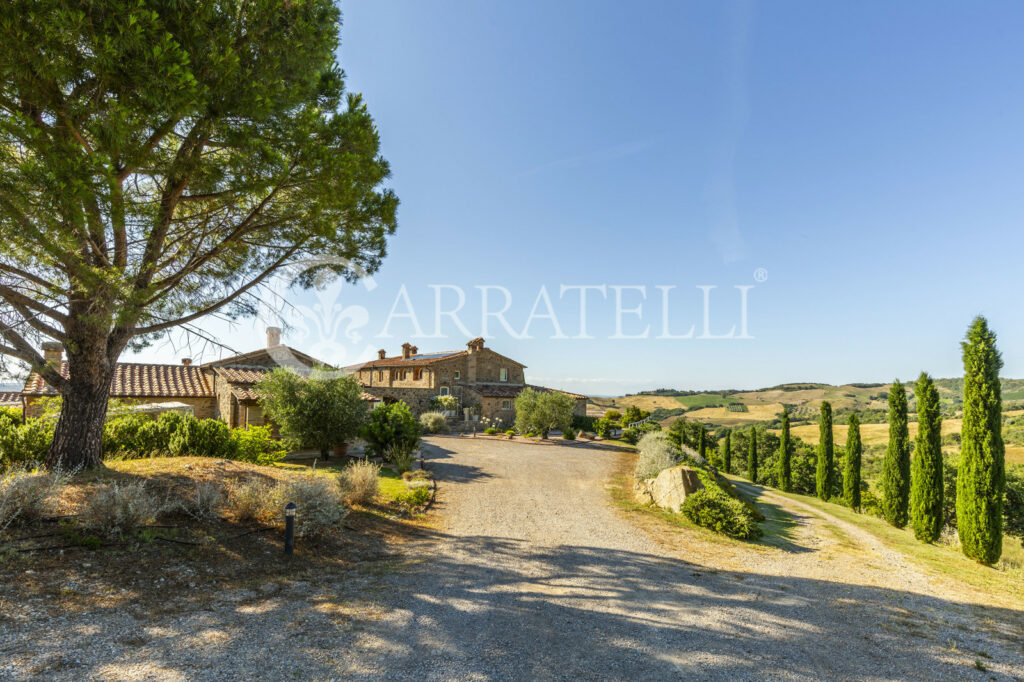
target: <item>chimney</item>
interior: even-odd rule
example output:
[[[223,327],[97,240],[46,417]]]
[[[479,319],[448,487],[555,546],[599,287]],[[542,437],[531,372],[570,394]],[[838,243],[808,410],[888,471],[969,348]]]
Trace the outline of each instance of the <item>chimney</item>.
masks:
[[[386,351],[385,349],[381,349],[379,350],[378,351],[378,359],[382,360],[386,358]]]
[[[413,357],[414,356],[418,354],[418,347],[414,345],[410,347],[410,352]]]
[[[467,347],[470,354],[476,351],[483,350],[485,341],[482,337],[477,337],[467,342]]]
[[[182,365],[187,366],[191,366],[192,362],[192,358],[182,358],[181,361]]]
[[[412,354],[412,347],[410,343],[407,342],[402,344],[402,359],[408,359]]]
[[[47,364],[51,364],[58,368],[61,366],[62,361],[63,345],[59,342],[49,341],[42,344],[44,359]]]
[[[281,345],[281,329],[278,327],[266,327],[267,345],[268,348],[273,348]]]

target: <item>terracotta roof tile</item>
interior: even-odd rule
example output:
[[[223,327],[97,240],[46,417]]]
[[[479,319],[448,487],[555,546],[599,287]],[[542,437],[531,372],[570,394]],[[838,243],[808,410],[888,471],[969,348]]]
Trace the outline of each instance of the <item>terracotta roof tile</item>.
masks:
[[[118,363],[111,381],[110,396],[114,398],[149,397],[213,397],[212,387],[200,367],[194,366],[139,363]],[[22,394],[32,396],[58,395],[56,391],[43,380],[37,373],[33,372],[27,380]],[[61,367],[61,374],[65,377],[69,376],[68,364],[65,360]]]
[[[213,367],[214,371],[230,383],[253,384],[263,379],[272,368],[262,367]]]
[[[11,406],[21,406],[21,393],[17,391],[2,391],[0,394],[0,406],[8,407]]]
[[[409,358],[403,358],[399,356],[373,360],[348,366],[343,369],[354,371],[364,368],[385,367],[412,367],[423,366],[460,356],[467,355],[468,351],[443,351],[416,355]]]

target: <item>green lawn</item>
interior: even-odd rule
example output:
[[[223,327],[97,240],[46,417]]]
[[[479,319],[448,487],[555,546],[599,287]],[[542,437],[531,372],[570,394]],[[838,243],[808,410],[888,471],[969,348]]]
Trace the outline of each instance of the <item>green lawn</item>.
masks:
[[[703,393],[701,394],[686,396],[675,396],[677,400],[688,409],[697,409],[714,406],[726,406],[730,404],[740,404],[740,402],[731,396],[727,397],[721,394],[709,393]]]

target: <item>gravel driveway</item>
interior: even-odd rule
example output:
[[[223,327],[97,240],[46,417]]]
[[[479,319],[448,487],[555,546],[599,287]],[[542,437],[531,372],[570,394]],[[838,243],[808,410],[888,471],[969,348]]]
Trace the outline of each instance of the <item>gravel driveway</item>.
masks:
[[[74,654],[34,669],[56,679],[400,679],[404,680],[607,679],[1007,679],[1022,676],[1024,661],[1020,633],[1002,631],[1003,623],[1020,623],[1018,611],[973,608],[925,593],[928,585],[901,577],[887,585],[887,571],[865,547],[842,580],[829,578],[830,542],[811,521],[802,525],[789,548],[750,548],[740,543],[705,543],[698,554],[668,548],[610,505],[607,484],[618,454],[575,446],[544,446],[466,438],[432,438],[428,463],[440,481],[435,527],[422,539],[405,544],[402,556],[375,571],[267,586],[246,593],[221,595],[200,612],[140,620],[137,615],[112,613],[84,622],[49,621],[39,640],[56,631]],[[857,561],[864,561],[865,580],[856,580]],[[7,668],[12,677],[24,676],[25,667]],[[714,553],[720,546],[725,570],[717,566]]]

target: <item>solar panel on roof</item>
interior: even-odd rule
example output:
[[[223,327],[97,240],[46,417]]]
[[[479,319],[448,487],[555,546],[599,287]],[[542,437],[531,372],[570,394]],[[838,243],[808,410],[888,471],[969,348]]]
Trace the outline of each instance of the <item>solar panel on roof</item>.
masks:
[[[430,359],[444,357],[455,353],[450,351],[449,352],[445,352],[426,354],[418,354],[409,359]]]

